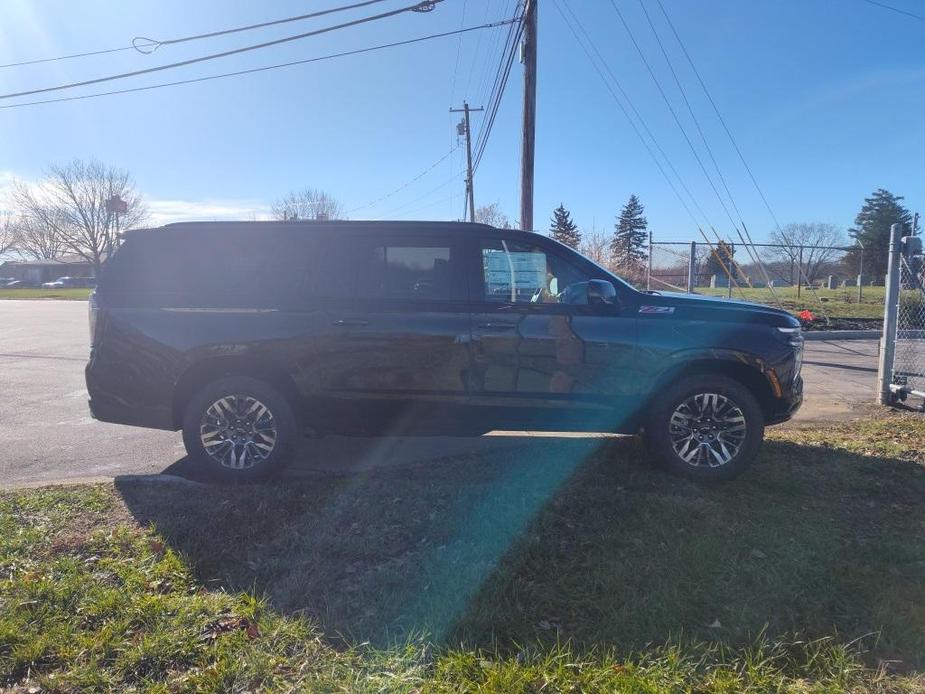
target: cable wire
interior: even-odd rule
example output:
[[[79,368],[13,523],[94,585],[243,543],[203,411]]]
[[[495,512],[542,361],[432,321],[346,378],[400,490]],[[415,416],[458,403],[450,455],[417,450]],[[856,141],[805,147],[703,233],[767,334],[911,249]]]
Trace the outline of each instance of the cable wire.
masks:
[[[910,17],[921,21],[925,21],[925,16],[919,15],[900,8],[895,7],[875,0],[862,0],[870,4],[885,9]]]
[[[488,109],[488,115],[479,131],[476,143],[476,152],[473,158],[473,173],[477,170],[483,155],[496,118],[517,50],[518,45],[524,28],[523,16],[522,13],[516,25],[511,25],[509,32],[510,45],[505,47],[508,52],[506,59],[503,55],[492,91],[493,100]]]
[[[456,145],[423,171],[390,192],[372,201],[353,208],[347,211],[348,215],[358,210],[374,206],[400,192],[422,178],[433,170],[459,149],[459,145]]]
[[[261,43],[159,66],[72,83],[0,95],[0,100],[67,89],[157,72],[261,49],[302,39],[387,18],[412,11],[430,11],[439,0],[424,0],[418,3],[386,12],[299,34]]]
[[[509,72],[510,68],[509,52],[513,51],[522,26],[518,27],[512,24],[508,29],[504,42],[493,82],[487,98],[484,102],[488,104],[487,109],[487,115],[483,120],[476,139],[474,148],[475,154],[473,158],[473,172],[477,169],[483,151],[494,122],[493,116],[497,113],[503,88],[502,84],[506,82],[506,76]]]
[[[240,27],[162,41],[141,37],[133,39],[132,45],[116,48],[99,50],[41,59],[35,59],[0,65],[0,69],[42,63],[134,50],[147,54],[152,53],[163,45],[169,45],[272,26],[321,16],[362,7],[385,1],[386,0],[365,0],[361,2],[297,16]],[[149,52],[143,49],[154,46]]]
[[[355,3],[287,18],[275,20],[229,29],[216,31],[180,38],[161,41],[137,36],[135,40],[145,40],[156,41],[156,46],[151,52],[165,45],[170,45],[220,36],[289,23],[355,9],[379,3],[386,0],[365,0]]]
[[[111,91],[4,105],[0,105],[0,110],[45,104],[71,101],[152,90],[167,87],[196,83],[261,72],[287,67],[317,62],[390,48],[397,47],[473,31],[504,26],[517,20],[510,19],[471,27],[460,30],[445,32],[394,42],[289,62],[190,79]]]
[[[659,151],[696,207],[706,216],[674,167],[670,159],[661,147],[639,112],[611,70],[581,22],[568,5],[563,2],[564,6],[584,36],[584,40],[579,36],[568,17],[564,13],[558,1],[554,0],[554,5],[575,39],[604,83],[609,93],[624,115],[642,144],[669,186],[714,254],[719,257],[690,208],[667,173],[665,169],[620,98],[592,55],[585,43],[591,46],[598,59],[633,111],[655,146]],[[744,299],[744,294],[737,281],[732,280]],[[730,258],[731,262],[736,262]]]
[[[405,214],[433,206],[429,203],[423,207],[419,206],[410,210],[408,208],[413,206],[417,203],[428,198],[434,193],[445,188],[450,184],[458,182],[459,178],[465,175],[465,170],[462,170],[450,178],[445,180],[437,186],[418,196],[374,218],[379,219],[384,219],[392,216],[396,214]],[[455,192],[449,199],[451,200],[456,197]],[[447,200],[442,198],[441,202]]]
[[[690,200],[705,222],[708,227],[712,226],[710,219],[686,184],[683,178],[673,164],[670,158],[661,146],[640,112],[606,61],[580,20],[568,4],[563,0],[563,6],[583,35],[584,39],[594,52],[612,81],[638,120],[640,124]],[[673,183],[661,167],[661,165],[620,100],[613,91],[606,77],[601,71],[588,51],[584,47],[558,3],[557,9],[592,63],[602,80],[636,132],[638,136],[662,171],[667,181],[674,191],[696,226],[700,228],[701,224],[696,218],[683,198],[677,191]]]
[[[98,50],[55,57],[29,60],[5,64],[0,65],[0,69],[65,60],[84,57],[100,55],[133,50],[138,50],[135,44],[116,48]],[[147,45],[154,45],[157,43],[152,41]]]
[[[631,28],[614,0],[609,1],[622,24],[673,118],[690,150],[718,200],[720,205],[740,239],[750,257],[758,266],[765,278],[769,290],[778,305],[782,308],[783,304],[774,289],[764,264],[753,252],[732,216],[715,183],[710,175],[679,118],[667,95],[639,44]]]
[[[460,34],[458,38],[456,55],[452,80],[451,85],[450,102],[455,104],[455,92],[459,66],[462,43],[462,35]],[[460,28],[464,27],[465,21],[465,17],[468,1],[469,0],[463,0],[462,11],[461,15]]]
[[[778,232],[783,235],[782,227],[767,198],[746,160],[736,140],[721,113],[694,62],[661,0],[656,0],[663,15],[672,33],[710,104],[722,127],[765,207],[771,217]],[[829,318],[816,291],[812,288],[812,294],[818,301],[820,310],[828,323]],[[754,242],[743,221],[743,229],[748,240]]]

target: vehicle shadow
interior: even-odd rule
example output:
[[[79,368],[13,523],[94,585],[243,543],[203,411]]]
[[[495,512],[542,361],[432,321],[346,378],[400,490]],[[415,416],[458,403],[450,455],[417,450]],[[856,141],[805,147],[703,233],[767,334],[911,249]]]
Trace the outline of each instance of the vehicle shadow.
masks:
[[[422,631],[440,639],[517,539],[567,480],[604,447],[620,459],[628,459],[635,440],[584,436],[512,436],[495,441],[459,439],[454,452],[451,436],[417,442],[432,459],[400,462],[398,454],[415,445],[411,438],[397,452],[388,436],[358,441],[335,437],[323,446],[344,443],[355,448],[358,459],[349,462],[341,451],[341,467],[318,462],[319,448],[312,448],[312,461],[297,460],[292,471],[278,480],[252,485],[188,484],[202,480],[185,458],[164,471],[183,478],[179,484],[164,483],[169,478],[122,476],[114,482],[129,511],[141,525],[153,524],[175,550],[184,555],[205,585],[264,594],[277,611],[303,614],[319,622],[328,634],[340,634],[352,641],[386,642]],[[435,460],[435,442],[451,443],[447,454]]]
[[[634,439],[526,438],[518,446],[476,455],[461,455],[414,467],[365,468],[351,475],[324,475],[242,487],[153,484],[126,476],[115,483],[132,515],[141,523],[154,523],[173,548],[186,556],[205,585],[264,594],[276,610],[315,619],[329,636],[381,645],[422,633],[437,642],[495,647],[569,639],[577,644],[629,650],[675,637],[747,643],[763,630],[771,637],[797,632],[807,636],[839,635],[846,641],[875,632],[877,654],[921,666],[925,646],[925,469],[911,461],[853,454],[816,446],[770,440],[758,465],[737,481],[711,486],[699,485],[650,469]]]

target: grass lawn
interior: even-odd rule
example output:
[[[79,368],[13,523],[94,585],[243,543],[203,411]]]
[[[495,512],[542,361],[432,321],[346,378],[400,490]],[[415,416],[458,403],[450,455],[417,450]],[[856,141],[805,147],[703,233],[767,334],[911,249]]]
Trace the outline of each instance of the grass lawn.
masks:
[[[925,418],[895,413],[822,428],[772,430],[760,463],[740,480],[716,486],[697,485],[648,468],[633,440],[548,439],[540,445],[423,466],[237,488],[123,478],[112,484],[0,493],[0,689],[52,691],[246,691],[547,692],[925,691],[925,575]]]
[[[38,288],[6,289],[0,287],[0,300],[5,299],[53,299],[76,300],[87,300],[92,289],[88,288],[60,288],[56,289]]]
[[[796,313],[808,309],[821,319],[823,310],[832,318],[877,319],[882,321],[885,292],[885,287],[863,287],[862,303],[857,302],[857,287],[850,287],[842,289],[817,289],[815,293],[804,288],[798,299],[796,287],[782,287],[774,289],[784,309]],[[744,288],[740,290],[733,288],[733,298],[773,305],[777,305],[768,288]],[[726,297],[727,289],[697,288],[696,292],[708,295]]]

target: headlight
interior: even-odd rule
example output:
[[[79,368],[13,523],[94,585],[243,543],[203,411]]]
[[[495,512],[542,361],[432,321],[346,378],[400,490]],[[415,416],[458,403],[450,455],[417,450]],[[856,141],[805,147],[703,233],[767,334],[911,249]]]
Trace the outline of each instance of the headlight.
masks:
[[[803,340],[801,337],[797,344],[791,342],[794,348],[795,356],[793,379],[794,383],[800,374],[803,360]]]
[[[777,331],[783,336],[788,338],[788,343],[794,351],[794,364],[792,381],[795,381],[799,377],[803,360],[803,353],[804,339],[801,334],[801,327],[776,327]]]

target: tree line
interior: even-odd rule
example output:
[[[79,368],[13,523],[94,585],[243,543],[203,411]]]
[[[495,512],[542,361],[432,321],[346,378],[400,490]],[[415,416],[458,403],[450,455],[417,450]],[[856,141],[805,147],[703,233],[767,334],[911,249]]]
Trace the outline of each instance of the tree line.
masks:
[[[12,208],[0,215],[0,257],[15,256],[32,260],[56,260],[68,255],[76,256],[91,266],[95,276],[105,259],[119,246],[122,231],[134,228],[143,228],[150,220],[149,210],[131,175],[127,171],[92,160],[76,159],[66,164],[49,166],[42,179],[34,183],[14,181],[9,202]],[[305,188],[287,194],[274,202],[271,209],[273,217],[280,220],[315,219],[336,219],[343,216],[342,205],[330,194],[314,188]]]
[[[120,242],[121,230],[146,226],[150,217],[144,198],[127,171],[92,160],[75,160],[65,165],[51,165],[38,183],[14,182],[11,198],[13,209],[0,216],[0,256],[12,254],[35,260],[50,260],[72,253],[91,265],[95,273]],[[648,256],[648,224],[643,203],[633,193],[616,216],[611,232],[582,231],[562,202],[552,212],[548,232],[551,237],[634,282],[643,280]],[[912,233],[913,215],[902,204],[903,198],[881,188],[866,198],[848,233],[854,244],[838,262],[847,273],[858,274],[863,253],[864,275],[879,278],[885,276],[891,224],[904,224],[906,234]],[[842,231],[833,224],[815,223],[792,223],[770,233],[770,242],[781,246],[767,256],[776,276],[786,279],[789,265],[789,282],[814,281],[832,267],[846,242]],[[336,198],[323,190],[308,187],[290,192],[272,203],[272,218],[280,220],[315,220],[344,218],[344,208]],[[716,275],[734,274],[740,266],[735,241],[728,239],[715,243],[701,270]],[[495,202],[476,209],[476,221],[500,228],[511,228],[511,222]]]
[[[760,255],[772,276],[790,283],[815,282],[834,270],[853,276],[863,273],[866,278],[882,279],[887,271],[887,258],[891,224],[898,223],[904,226],[904,235],[913,233],[913,215],[902,203],[904,198],[880,187],[866,198],[847,235],[836,225],[820,222],[795,222],[776,229],[769,234],[769,243],[780,247],[756,249],[761,253],[744,252],[736,256],[739,246],[731,239],[720,239],[710,244],[710,250],[698,269],[699,274],[738,277],[741,269],[755,271],[751,257]],[[571,213],[562,203],[552,212],[548,233],[552,238],[581,252],[594,261],[635,282],[643,280],[648,256],[648,230],[644,206],[635,194],[630,197],[617,216],[610,237],[599,231],[583,232],[572,218]],[[493,210],[493,218],[501,214]]]

